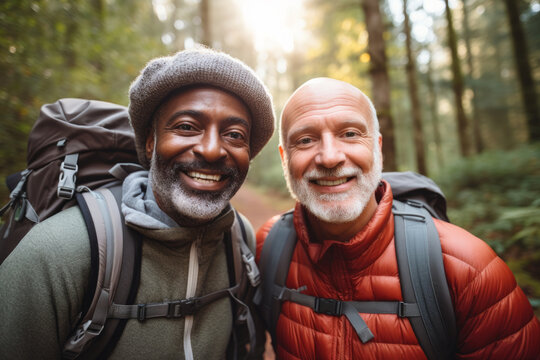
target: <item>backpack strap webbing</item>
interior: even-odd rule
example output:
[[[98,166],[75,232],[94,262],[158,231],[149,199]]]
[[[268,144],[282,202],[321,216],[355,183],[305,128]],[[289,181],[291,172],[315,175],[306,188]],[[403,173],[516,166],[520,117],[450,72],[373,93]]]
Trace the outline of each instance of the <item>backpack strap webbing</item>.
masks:
[[[91,250],[91,276],[88,293],[93,295],[89,307],[83,315],[79,326],[65,344],[63,354],[64,358],[72,359],[78,357],[84,352],[83,358],[101,354],[105,349],[112,349],[126,324],[119,321],[107,321],[109,307],[114,300],[123,303],[129,303],[133,301],[139,282],[141,242],[139,236],[125,226],[120,209],[121,199],[121,185],[117,185],[110,188],[103,188],[83,193],[77,193],[76,197],[88,230]],[[91,347],[87,346],[92,343]]]
[[[121,319],[136,319],[142,322],[147,319],[159,317],[174,318],[179,318],[194,314],[203,307],[221,298],[235,293],[238,289],[238,285],[210,293],[203,296],[185,299],[169,301],[158,303],[127,305],[113,303],[109,309],[108,318]]]
[[[393,207],[395,226],[395,243],[402,294],[405,302],[417,303],[421,317],[414,317],[409,319],[419,343],[428,359],[452,359],[455,352],[455,342],[457,334],[454,313],[445,273],[439,236],[429,212],[423,207],[422,203],[412,200],[405,202],[394,200]]]

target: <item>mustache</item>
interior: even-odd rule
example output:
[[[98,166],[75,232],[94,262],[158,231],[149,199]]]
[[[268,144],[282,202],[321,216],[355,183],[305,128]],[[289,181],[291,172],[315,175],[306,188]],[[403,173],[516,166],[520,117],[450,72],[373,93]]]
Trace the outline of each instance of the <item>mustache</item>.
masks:
[[[180,172],[184,172],[202,170],[207,170],[219,173],[227,177],[234,177],[239,175],[239,172],[237,168],[228,166],[223,162],[215,163],[210,163],[200,159],[196,160],[187,162],[178,162],[174,163],[171,170],[176,174]]]

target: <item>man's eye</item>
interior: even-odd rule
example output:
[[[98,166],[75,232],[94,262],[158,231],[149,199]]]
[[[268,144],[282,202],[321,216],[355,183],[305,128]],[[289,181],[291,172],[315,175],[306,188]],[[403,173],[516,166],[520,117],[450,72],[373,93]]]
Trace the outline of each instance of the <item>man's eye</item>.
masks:
[[[346,137],[354,137],[358,134],[352,131],[348,131],[343,135]]]
[[[234,131],[230,131],[232,132],[227,133],[227,136],[234,139],[244,139],[244,135],[240,132]]]
[[[193,130],[193,126],[189,124],[185,123],[183,123],[179,125],[178,124],[177,129],[188,131]]]
[[[313,141],[309,138],[303,138],[299,140],[299,143],[304,145],[307,144],[311,143]]]

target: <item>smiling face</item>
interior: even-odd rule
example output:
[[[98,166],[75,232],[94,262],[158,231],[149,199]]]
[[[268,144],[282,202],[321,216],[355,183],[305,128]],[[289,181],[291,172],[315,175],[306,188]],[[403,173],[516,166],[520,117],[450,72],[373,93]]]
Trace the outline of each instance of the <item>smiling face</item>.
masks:
[[[302,86],[288,101],[283,112],[281,127],[282,141],[280,148],[284,170],[290,191],[306,208],[309,212],[319,219],[329,223],[345,223],[353,221],[375,209],[376,205],[374,193],[381,177],[382,167],[380,148],[382,141],[373,121],[374,111],[364,94],[354,87],[346,83],[331,79],[314,79]]]
[[[146,154],[151,161],[150,176],[156,200],[161,209],[180,224],[190,225],[204,223],[216,217],[225,207],[244,181],[249,168],[250,154],[249,144],[251,121],[249,110],[240,99],[229,93],[213,87],[193,87],[174,93],[157,110],[154,122],[155,130],[148,135],[146,146]]]

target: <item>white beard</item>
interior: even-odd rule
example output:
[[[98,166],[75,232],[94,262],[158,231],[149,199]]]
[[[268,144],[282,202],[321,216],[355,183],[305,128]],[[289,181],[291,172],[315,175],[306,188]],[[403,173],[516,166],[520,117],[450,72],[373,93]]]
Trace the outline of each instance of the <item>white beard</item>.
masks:
[[[170,214],[178,214],[183,218],[193,219],[199,222],[203,222],[208,221],[218,216],[225,208],[244,180],[236,177],[227,188],[222,191],[209,193],[205,192],[190,191],[186,189],[177,172],[170,168],[166,168],[158,158],[154,149],[151,161],[151,165],[149,176],[152,182],[152,188],[160,200],[160,205],[165,213]]]
[[[293,179],[289,170],[289,166],[284,168],[285,178],[290,192],[292,196],[305,206],[308,211],[318,218],[326,222],[335,223],[345,223],[353,221],[361,215],[376,189],[381,179],[382,173],[382,163],[380,160],[380,152],[376,146],[373,152],[373,166],[369,172],[364,174],[361,169],[357,167],[353,167],[329,169],[316,169],[304,174],[300,180]],[[357,181],[355,186],[343,193],[331,194],[321,194],[314,190],[310,185],[309,180],[315,178],[320,178],[325,176],[338,177],[356,177]]]

